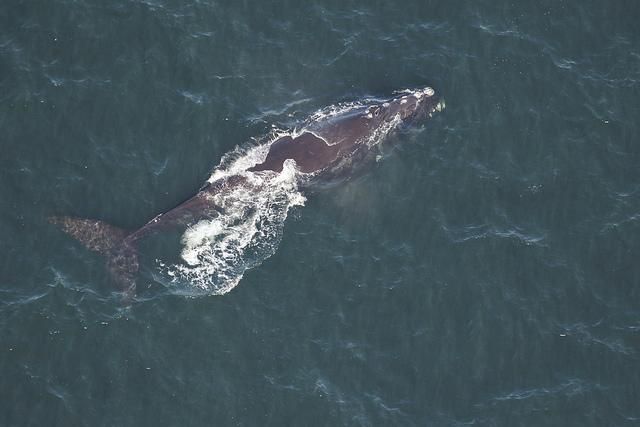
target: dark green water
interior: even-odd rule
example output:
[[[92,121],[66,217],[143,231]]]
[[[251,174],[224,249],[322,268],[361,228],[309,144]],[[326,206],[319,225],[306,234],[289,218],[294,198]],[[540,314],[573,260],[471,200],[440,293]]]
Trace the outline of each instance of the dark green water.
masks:
[[[431,426],[623,426],[640,424],[640,146],[640,7],[632,2],[566,2],[320,1],[236,2],[148,0],[3,0],[0,9],[0,426],[410,425]],[[127,308],[112,290],[102,260],[46,222],[47,215],[65,214],[102,219],[132,229],[194,194],[224,154],[251,138],[335,102],[430,84],[446,97],[447,108],[398,150],[360,179],[307,197],[306,205],[290,211],[278,250],[227,294],[187,298],[166,287],[151,262],[139,278],[137,299]]]

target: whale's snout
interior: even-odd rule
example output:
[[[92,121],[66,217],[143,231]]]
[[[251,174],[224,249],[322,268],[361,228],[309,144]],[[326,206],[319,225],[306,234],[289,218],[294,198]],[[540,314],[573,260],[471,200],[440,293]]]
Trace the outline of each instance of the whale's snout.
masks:
[[[446,105],[445,100],[444,98],[439,98],[435,103],[431,105],[427,108],[427,112],[430,118],[435,112],[441,112],[445,109]]]
[[[409,89],[399,92],[399,95],[388,102],[388,117],[395,117],[399,116],[404,123],[409,123],[424,119],[426,117],[431,117],[433,113],[442,111],[445,106],[444,99],[438,95],[432,87],[425,87],[425,88],[410,90]]]
[[[433,116],[434,113],[443,111],[445,107],[445,100],[431,87],[425,87],[416,89],[407,89],[396,92],[394,96],[385,100],[379,100],[374,104],[366,108],[362,113],[370,128],[394,129],[399,127],[404,128],[422,121]]]

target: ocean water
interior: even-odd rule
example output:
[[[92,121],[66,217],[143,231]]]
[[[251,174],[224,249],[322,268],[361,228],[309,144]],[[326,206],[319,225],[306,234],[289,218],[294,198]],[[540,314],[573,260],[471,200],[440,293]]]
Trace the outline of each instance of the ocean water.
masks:
[[[4,0],[0,6],[0,426],[207,426],[211,425],[428,426],[640,426],[640,62],[640,6],[633,2],[555,1],[390,1]],[[163,251],[185,251],[179,239],[156,240],[143,249],[137,296],[127,305],[113,288],[102,260],[46,221],[50,215],[70,215],[100,219],[131,230],[195,194],[225,156],[277,129],[290,128],[325,106],[428,85],[444,96],[448,108],[402,139],[402,144],[360,177],[322,191],[301,193],[290,201],[260,262],[250,263],[230,292],[191,292],[189,279],[176,286],[154,256]]]

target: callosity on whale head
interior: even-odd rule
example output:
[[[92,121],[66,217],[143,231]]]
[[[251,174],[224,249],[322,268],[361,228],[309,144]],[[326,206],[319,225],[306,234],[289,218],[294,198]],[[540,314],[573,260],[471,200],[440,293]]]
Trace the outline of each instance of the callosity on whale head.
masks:
[[[368,108],[367,117],[377,125],[384,122],[412,123],[430,116],[435,112],[444,109],[445,105],[444,100],[437,95],[431,87],[413,90],[407,89],[396,93],[396,96],[373,105]]]

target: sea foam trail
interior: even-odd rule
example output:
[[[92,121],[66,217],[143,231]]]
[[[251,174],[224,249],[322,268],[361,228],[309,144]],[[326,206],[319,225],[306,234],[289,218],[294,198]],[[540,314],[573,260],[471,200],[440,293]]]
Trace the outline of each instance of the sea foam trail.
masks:
[[[174,284],[188,285],[193,292],[209,294],[226,294],[238,284],[246,271],[259,265],[266,259],[275,253],[281,239],[287,214],[293,206],[304,206],[305,198],[298,188],[298,173],[292,161],[286,161],[282,173],[261,173],[243,172],[247,182],[215,197],[215,202],[224,213],[210,220],[202,220],[189,227],[184,233],[181,240],[183,246],[181,253],[182,263],[170,265],[160,264],[161,268],[168,274]],[[243,163],[248,159],[243,156],[237,160]]]

